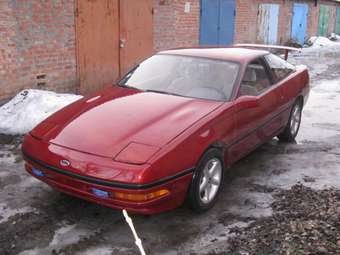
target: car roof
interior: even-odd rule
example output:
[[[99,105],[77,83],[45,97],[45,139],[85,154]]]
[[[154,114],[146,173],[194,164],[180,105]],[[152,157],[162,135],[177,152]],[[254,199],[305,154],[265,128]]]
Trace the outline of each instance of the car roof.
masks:
[[[237,47],[230,47],[226,48],[187,48],[167,50],[159,52],[159,54],[165,54],[176,55],[196,57],[200,57],[221,60],[230,61],[243,63],[248,62],[258,57],[260,57],[269,53],[268,51],[262,50],[252,49]]]

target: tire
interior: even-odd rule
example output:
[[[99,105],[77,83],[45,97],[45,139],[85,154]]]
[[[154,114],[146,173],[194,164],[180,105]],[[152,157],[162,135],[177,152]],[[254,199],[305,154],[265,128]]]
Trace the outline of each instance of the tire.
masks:
[[[206,211],[210,209],[215,203],[220,192],[223,181],[224,173],[224,168],[223,159],[221,151],[215,148],[211,148],[202,157],[199,162],[193,177],[191,185],[190,185],[188,198],[190,206],[195,212],[201,213]]]
[[[288,142],[294,142],[299,130],[301,122],[302,108],[302,104],[301,100],[297,100],[293,105],[291,110],[289,119],[287,124],[283,132],[282,133],[278,135],[278,137],[281,141]]]

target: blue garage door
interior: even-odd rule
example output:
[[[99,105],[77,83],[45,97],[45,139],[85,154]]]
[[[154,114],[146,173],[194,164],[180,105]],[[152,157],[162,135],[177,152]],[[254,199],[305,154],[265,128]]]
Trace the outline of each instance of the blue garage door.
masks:
[[[234,35],[235,9],[235,0],[201,0],[201,6],[200,29],[200,44],[205,45],[216,45],[229,44],[233,43]]]
[[[307,4],[303,4],[295,3],[293,7],[293,11],[292,28],[291,38],[295,41],[303,45],[305,41],[307,25],[308,10],[308,6]]]

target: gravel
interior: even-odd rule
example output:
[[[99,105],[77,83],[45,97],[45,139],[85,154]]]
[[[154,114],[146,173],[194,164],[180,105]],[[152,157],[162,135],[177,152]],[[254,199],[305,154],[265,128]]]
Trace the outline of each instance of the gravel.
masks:
[[[296,184],[289,190],[280,190],[273,195],[276,199],[272,206],[274,212],[272,216],[259,219],[243,229],[236,228],[231,231],[236,235],[229,240],[230,246],[229,250],[219,254],[284,254],[288,255],[293,254],[340,254],[340,191],[335,189],[316,190],[306,187],[301,184]]]

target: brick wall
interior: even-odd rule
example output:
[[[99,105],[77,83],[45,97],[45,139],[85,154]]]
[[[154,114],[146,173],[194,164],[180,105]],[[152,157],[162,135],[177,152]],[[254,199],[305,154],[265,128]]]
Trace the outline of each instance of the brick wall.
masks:
[[[260,1],[253,1],[249,2],[249,0],[237,0],[236,5],[235,29],[234,41],[237,43],[252,43],[256,41],[257,33],[257,25],[258,3]]]
[[[58,91],[69,91],[75,89],[76,77],[75,42],[74,21],[74,0],[0,0],[0,7],[0,101],[8,98],[25,88],[29,88],[52,89]]]
[[[174,39],[175,31],[175,14],[173,5],[172,0],[155,0],[154,3],[154,46],[156,50],[171,48],[176,46],[176,43]]]
[[[319,3],[316,7],[314,3],[308,3],[309,7],[308,14],[308,20],[307,33],[308,37],[317,35],[318,27],[319,6]]]
[[[198,45],[199,41],[199,30],[200,0],[154,0],[154,9],[155,13],[154,18],[154,41],[155,49],[159,50],[171,48]],[[190,12],[188,13],[184,12],[186,2],[190,2]]]

